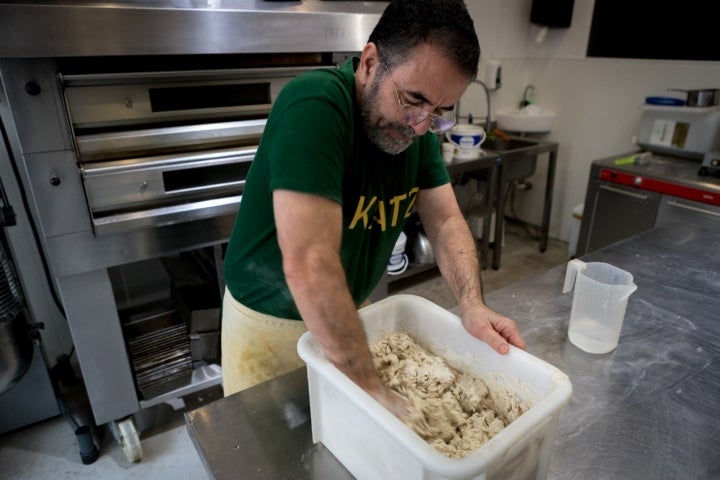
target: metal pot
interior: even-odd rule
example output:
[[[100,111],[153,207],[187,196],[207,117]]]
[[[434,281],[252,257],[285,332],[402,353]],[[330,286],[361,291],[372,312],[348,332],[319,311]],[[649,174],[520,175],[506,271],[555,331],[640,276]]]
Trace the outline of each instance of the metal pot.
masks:
[[[697,106],[702,107],[718,105],[720,102],[720,89],[716,88],[706,89],[690,89],[690,90],[674,88],[669,88],[668,91],[675,91],[686,92],[686,106]]]
[[[435,263],[435,256],[429,240],[423,232],[417,232],[413,245],[413,257],[416,264],[431,264]]]

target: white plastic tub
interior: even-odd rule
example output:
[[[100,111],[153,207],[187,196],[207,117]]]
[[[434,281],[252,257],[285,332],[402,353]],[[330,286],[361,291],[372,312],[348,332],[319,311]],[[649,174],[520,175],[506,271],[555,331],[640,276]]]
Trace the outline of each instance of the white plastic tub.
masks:
[[[470,336],[464,329],[458,317],[427,300],[413,295],[395,295],[364,308],[360,312],[370,342],[376,342],[389,332],[407,332],[412,334],[420,345],[445,358],[454,367],[483,379],[491,389],[509,387],[522,399],[530,399],[535,405],[473,453],[461,459],[449,458],[438,452],[332,365],[309,332],[303,335],[298,344],[298,352],[307,365],[313,441],[323,443],[358,480],[391,479],[395,480],[476,479],[546,479],[560,411],[570,399],[572,389],[568,377],[558,369],[523,351],[512,347],[506,356],[499,355],[484,343]]]

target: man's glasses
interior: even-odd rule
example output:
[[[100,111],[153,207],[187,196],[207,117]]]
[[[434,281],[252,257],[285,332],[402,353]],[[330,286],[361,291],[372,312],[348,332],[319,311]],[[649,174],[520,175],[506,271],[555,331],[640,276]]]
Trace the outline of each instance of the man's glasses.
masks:
[[[447,111],[439,115],[432,113],[426,111],[417,106],[405,103],[401,99],[399,91],[394,81],[386,64],[383,64],[393,85],[399,108],[396,114],[396,121],[412,126],[417,125],[430,118],[429,130],[433,133],[439,134],[451,129],[456,123],[455,115],[453,111]]]

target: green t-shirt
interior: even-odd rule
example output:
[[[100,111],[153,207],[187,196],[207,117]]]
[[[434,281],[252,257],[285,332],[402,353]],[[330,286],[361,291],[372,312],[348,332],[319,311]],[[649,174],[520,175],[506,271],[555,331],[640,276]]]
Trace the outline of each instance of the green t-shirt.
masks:
[[[388,259],[413,207],[418,191],[448,183],[449,177],[440,153],[437,135],[429,133],[418,139],[404,152],[398,155],[388,155],[371,144],[366,136],[355,95],[354,69],[358,59],[350,59],[339,69],[323,69],[302,74],[287,84],[275,101],[247,179],[240,207],[225,257],[224,272],[227,287],[236,300],[257,311],[283,318],[301,319],[284,278],[273,210],[272,193],[276,188],[320,195],[338,202],[342,206],[343,222],[341,258],[352,297],[358,305],[368,297],[384,273]]]

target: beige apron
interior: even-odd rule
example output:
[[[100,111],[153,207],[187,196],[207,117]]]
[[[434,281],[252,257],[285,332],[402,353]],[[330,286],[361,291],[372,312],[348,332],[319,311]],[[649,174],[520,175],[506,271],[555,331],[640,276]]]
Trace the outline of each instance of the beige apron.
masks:
[[[297,341],[307,329],[303,321],[283,319],[254,311],[236,301],[226,288],[223,303],[222,326],[221,338],[223,386],[225,396],[227,396],[298,368],[304,365],[297,353]]]

